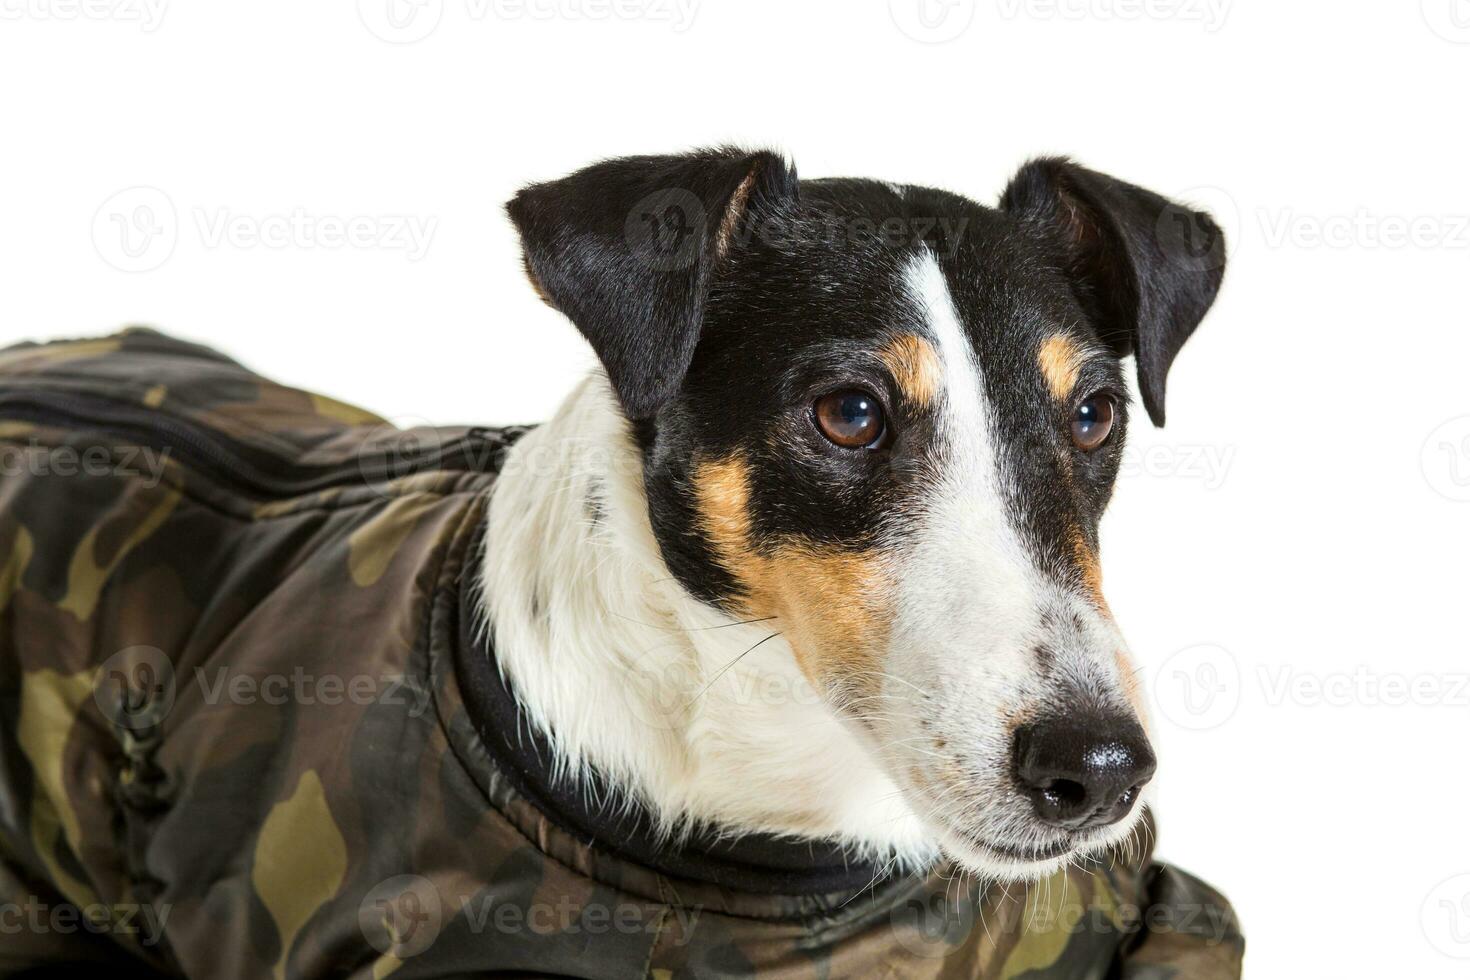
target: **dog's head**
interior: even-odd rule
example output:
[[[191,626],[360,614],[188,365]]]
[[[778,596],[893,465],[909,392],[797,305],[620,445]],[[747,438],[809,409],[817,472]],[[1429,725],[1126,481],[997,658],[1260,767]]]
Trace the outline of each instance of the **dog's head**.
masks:
[[[798,181],[790,165],[769,152],[714,152],[610,161],[523,191],[509,204],[537,290],[576,324],[598,353],[641,447],[650,521],[668,567],[693,595],[740,618],[770,617],[789,642],[803,673],[864,738],[947,851],[971,868],[1011,876],[1034,874],[1126,836],[1140,815],[1139,794],[1155,769],[1132,665],[1101,593],[1096,531],[1119,465],[1129,409],[1119,359],[1132,354],[1147,414],[1162,425],[1166,374],[1174,357],[1213,301],[1223,270],[1220,232],[1208,217],[1064,160],[1037,160],[1019,171],[996,210],[947,192],[861,180]]]

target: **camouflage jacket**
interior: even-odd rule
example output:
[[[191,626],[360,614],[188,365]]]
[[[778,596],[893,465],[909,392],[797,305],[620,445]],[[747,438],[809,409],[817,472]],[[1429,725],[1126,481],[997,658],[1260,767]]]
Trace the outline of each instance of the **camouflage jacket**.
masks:
[[[602,787],[560,787],[546,775],[544,742],[528,730],[461,604],[484,510],[504,453],[521,429],[396,429],[364,411],[267,381],[208,349],[135,329],[103,339],[14,347],[0,354],[0,974],[59,965],[107,964],[113,973],[202,977],[721,977],[1225,978],[1238,976],[1243,943],[1227,903],[1199,881],[1140,854],[1120,854],[1030,887],[986,887],[937,869],[931,876],[885,876],[819,844],[695,838],[678,850],[657,844],[637,815],[586,811]]]

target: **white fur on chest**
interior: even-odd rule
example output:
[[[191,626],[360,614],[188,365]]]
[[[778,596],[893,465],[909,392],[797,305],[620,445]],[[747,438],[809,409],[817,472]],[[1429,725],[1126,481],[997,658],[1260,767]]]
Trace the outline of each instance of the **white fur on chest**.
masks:
[[[531,719],[550,736],[561,776],[591,765],[651,809],[664,832],[674,836],[697,820],[744,832],[765,832],[843,840],[861,854],[921,867],[935,856],[929,835],[856,732],[834,714],[802,676],[790,647],[764,623],[740,623],[690,596],[665,567],[649,524],[638,455],[603,375],[584,381],[549,423],[528,433],[511,451],[491,501],[483,565],[484,610],[497,660]]]

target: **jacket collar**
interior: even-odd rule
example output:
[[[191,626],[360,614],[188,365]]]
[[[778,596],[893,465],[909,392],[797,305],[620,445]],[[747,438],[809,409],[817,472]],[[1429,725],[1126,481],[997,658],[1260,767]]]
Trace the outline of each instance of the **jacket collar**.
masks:
[[[460,579],[458,600],[449,605],[456,616],[454,654],[458,685],[470,718],[493,762],[518,793],[564,831],[604,851],[664,875],[761,895],[811,895],[861,891],[886,880],[882,865],[855,859],[834,842],[755,834],[734,835],[716,826],[702,825],[672,841],[656,834],[650,813],[595,771],[574,778],[552,773],[552,749],[547,737],[526,715],[498,665],[488,632],[477,629],[476,591]]]

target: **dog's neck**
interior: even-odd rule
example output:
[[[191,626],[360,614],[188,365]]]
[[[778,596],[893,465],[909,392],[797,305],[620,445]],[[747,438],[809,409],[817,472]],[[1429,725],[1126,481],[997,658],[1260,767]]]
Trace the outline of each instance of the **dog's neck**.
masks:
[[[928,834],[861,740],[803,678],[776,622],[740,622],[689,595],[664,565],[648,519],[639,452],[601,374],[581,384],[551,421],[524,436],[509,453],[491,499],[483,572],[484,604],[495,656],[532,723],[541,726],[555,748],[557,775],[571,779],[590,765],[649,809],[661,830],[672,835],[698,821],[738,832],[764,832],[840,840],[860,854],[920,866],[934,856]]]

